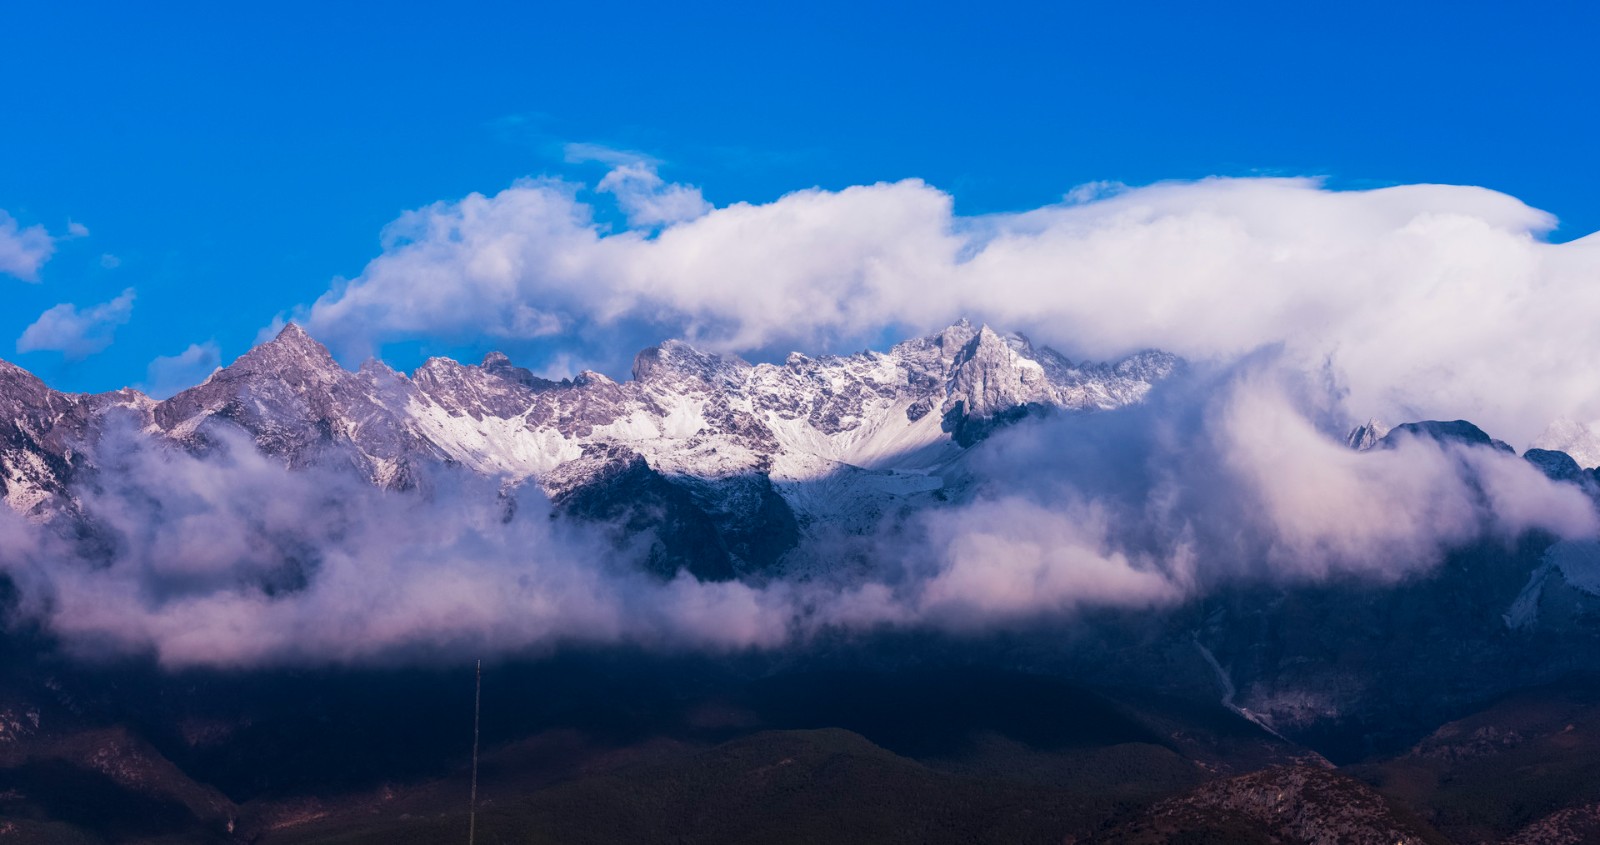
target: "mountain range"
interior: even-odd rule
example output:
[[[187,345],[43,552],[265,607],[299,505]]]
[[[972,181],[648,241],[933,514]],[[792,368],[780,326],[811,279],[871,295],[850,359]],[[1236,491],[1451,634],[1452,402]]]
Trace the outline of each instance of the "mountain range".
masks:
[[[1600,546],[1534,532],[1451,547],[1440,565],[1391,580],[1243,581],[1157,611],[1103,609],[1032,635],[959,636],[895,630],[742,661],[644,654],[518,658],[495,668],[486,788],[499,798],[484,823],[510,837],[538,827],[553,841],[649,840],[784,841],[791,826],[837,841],[1063,841],[1312,841],[1332,830],[1344,841],[1536,841],[1600,828],[1599,764]],[[435,357],[407,375],[372,360],[351,372],[295,324],[193,387],[160,402],[132,389],[92,395],[59,393],[19,367],[0,362],[0,498],[23,519],[98,554],[95,497],[131,447],[199,457],[244,445],[295,473],[332,471],[380,491],[427,497],[443,474],[462,473],[498,487],[509,509],[525,494],[548,498],[554,514],[604,526],[616,543],[648,542],[642,565],[659,577],[735,583],[788,575],[806,542],[876,530],[887,517],[959,505],[994,483],[976,467],[1012,427],[1043,416],[1128,413],[1192,368],[1173,354],[1146,350],[1109,363],[1075,362],[1026,338],[963,322],[881,351],[753,364],[672,340],[638,353],[626,382],[588,371],[562,381],[540,378],[495,352],[475,366]],[[85,665],[57,655],[49,633],[12,619],[0,663],[0,829],[42,841],[437,841],[455,835],[462,775],[457,719],[468,702],[432,668],[196,670],[175,674],[146,664]],[[1505,456],[1516,451],[1467,420],[1359,425],[1346,438],[1354,452],[1401,449],[1416,438]],[[1600,500],[1600,471],[1557,449],[1529,448],[1519,457],[1551,479]],[[1587,454],[1581,426],[1556,430],[1577,454]],[[746,818],[740,806],[780,807],[779,812]]]
[[[887,509],[950,497],[963,485],[962,456],[994,429],[1033,413],[1108,410],[1134,403],[1182,365],[1174,355],[1148,350],[1108,364],[1077,363],[1019,336],[960,321],[937,334],[900,343],[888,351],[812,358],[795,352],[782,365],[750,363],[670,341],[639,353],[626,383],[589,371],[559,382],[541,378],[492,352],[477,366],[435,357],[407,376],[371,359],[353,373],[341,367],[323,346],[294,324],[197,385],[160,402],[131,389],[92,395],[62,394],[19,368],[0,362],[0,490],[6,504],[36,523],[84,517],[74,486],[94,477],[97,443],[111,423],[136,429],[142,437],[202,455],[226,432],[243,432],[260,451],[294,469],[323,464],[351,467],[380,488],[408,489],[422,483],[430,466],[455,465],[497,480],[511,490],[532,483],[569,512],[657,531],[659,547],[650,564],[665,575],[684,567],[701,579],[723,579],[770,567],[808,531],[820,526],[862,530]]]

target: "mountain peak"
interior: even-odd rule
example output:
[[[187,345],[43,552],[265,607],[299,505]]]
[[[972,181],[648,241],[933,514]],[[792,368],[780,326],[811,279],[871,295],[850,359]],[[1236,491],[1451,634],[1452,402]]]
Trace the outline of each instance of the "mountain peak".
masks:
[[[1015,365],[1018,359],[1031,359],[1031,345],[1019,335],[1003,335],[983,323],[971,335],[970,339],[955,353],[953,364],[959,366],[968,362],[980,361],[992,366]]]
[[[938,355],[947,365],[967,347],[977,335],[977,331],[967,319],[963,318],[955,323],[924,339],[908,342],[917,345],[931,345],[938,350]]]
[[[1375,417],[1369,419],[1367,423],[1356,427],[1349,432],[1346,438],[1346,442],[1348,446],[1358,451],[1367,451],[1376,447],[1390,432],[1391,428]]]
[[[363,361],[358,370],[359,373],[372,377],[383,378],[404,378],[404,376],[396,371],[384,362],[374,357],[369,357]]]
[[[478,367],[483,372],[536,389],[541,389],[554,386],[555,382],[536,376],[528,369],[515,365],[507,355],[498,351],[491,351],[485,355]]]
[[[14,390],[18,386],[25,386],[29,392],[40,392],[50,390],[43,381],[27,370],[0,358],[0,385],[7,385]],[[6,398],[0,395],[0,399]]]
[[[681,340],[673,339],[643,350],[636,355],[632,370],[633,378],[637,381],[646,381],[671,375],[689,376],[706,380],[712,380],[725,370],[747,369],[751,365],[736,356],[704,352]]]
[[[1465,420],[1443,421],[1428,420],[1397,425],[1377,442],[1378,448],[1392,448],[1403,438],[1427,439],[1441,444],[1456,443],[1472,446],[1488,446],[1502,452],[1515,454],[1515,450],[1504,442],[1493,438],[1477,426]]]
[[[312,338],[298,323],[288,321],[271,342],[293,345],[311,345],[321,347],[319,343]]]
[[[259,345],[242,356],[228,369],[239,368],[247,372],[262,370],[281,374],[289,370],[342,371],[329,350],[298,325],[292,322],[286,324],[274,339]]]
[[[288,322],[272,340],[262,345],[276,348],[300,350],[330,357],[327,348],[308,333],[296,323]]]

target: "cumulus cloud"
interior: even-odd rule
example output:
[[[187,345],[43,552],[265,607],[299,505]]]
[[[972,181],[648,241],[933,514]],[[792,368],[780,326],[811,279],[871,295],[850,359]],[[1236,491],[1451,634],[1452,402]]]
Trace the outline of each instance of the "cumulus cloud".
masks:
[[[0,272],[28,282],[37,282],[40,268],[54,252],[55,242],[42,225],[22,227],[19,222],[4,210],[0,208]]]
[[[695,219],[709,212],[712,208],[698,189],[684,185],[666,183],[650,166],[640,163],[627,163],[614,168],[596,186],[599,191],[612,194],[616,199],[629,224],[636,227],[651,227],[679,223]]]
[[[918,180],[796,192],[766,204],[739,203],[706,211],[697,189],[661,183],[647,161],[620,161],[603,184],[633,205],[634,227],[612,232],[580,198],[581,186],[554,180],[526,180],[492,196],[476,195],[410,212],[388,228],[384,251],[357,277],[327,293],[302,313],[312,331],[353,357],[403,337],[499,337],[611,337],[616,360],[663,336],[680,336],[728,352],[860,347],[889,330],[930,330],[960,314],[1022,331],[1072,354],[1104,358],[1152,345],[1198,360],[1227,359],[1278,342],[1297,366],[1336,379],[1354,413],[1395,418],[1471,418],[1523,444],[1555,418],[1600,419],[1600,389],[1582,363],[1600,356],[1600,339],[1587,324],[1600,303],[1600,240],[1548,244],[1553,218],[1507,195],[1472,187],[1421,185],[1337,192],[1308,179],[1225,179],[1074,191],[1063,203],[1020,213],[968,217],[955,214],[950,196]]]
[[[220,349],[214,340],[199,344],[191,344],[181,352],[172,356],[158,356],[148,365],[144,391],[156,399],[164,399],[201,382],[220,366]]]
[[[81,359],[104,350],[113,342],[116,328],[128,322],[131,317],[135,296],[135,290],[129,287],[111,301],[92,306],[81,311],[72,303],[59,304],[43,312],[40,317],[27,327],[15,343],[18,352],[43,351],[58,351],[70,359]]]

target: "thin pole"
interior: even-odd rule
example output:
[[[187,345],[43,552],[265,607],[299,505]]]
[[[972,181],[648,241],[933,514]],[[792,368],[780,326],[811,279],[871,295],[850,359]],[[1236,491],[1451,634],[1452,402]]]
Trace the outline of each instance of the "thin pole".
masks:
[[[469,807],[469,845],[474,845],[475,835],[475,818],[478,771],[479,739],[481,703],[481,658],[476,663],[474,722],[471,779],[471,793]]]

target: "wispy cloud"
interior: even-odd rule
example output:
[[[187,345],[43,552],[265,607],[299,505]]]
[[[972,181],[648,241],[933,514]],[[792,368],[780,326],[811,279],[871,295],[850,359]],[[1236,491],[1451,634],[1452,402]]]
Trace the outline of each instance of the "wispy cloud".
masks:
[[[59,351],[69,359],[81,359],[104,350],[113,342],[116,328],[127,323],[131,317],[135,296],[134,288],[128,288],[111,301],[92,306],[80,311],[76,305],[68,303],[59,304],[43,312],[40,317],[27,327],[15,343],[17,352]]]
[[[22,227],[19,222],[4,210],[0,210],[0,272],[28,282],[38,282],[38,271],[54,252],[55,241],[42,225]]]
[[[571,164],[598,163],[614,167],[637,165],[652,169],[658,168],[661,164],[660,160],[643,152],[615,147],[595,142],[568,142],[563,147],[564,162]]]

